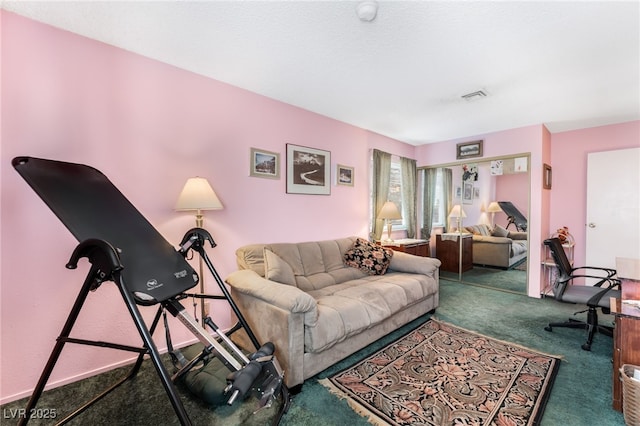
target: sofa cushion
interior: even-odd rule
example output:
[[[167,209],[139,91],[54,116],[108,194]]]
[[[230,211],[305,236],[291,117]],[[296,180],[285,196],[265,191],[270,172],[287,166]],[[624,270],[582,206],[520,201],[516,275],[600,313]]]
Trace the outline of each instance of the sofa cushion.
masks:
[[[527,252],[527,241],[518,240],[513,242],[511,246],[511,257],[514,257],[522,254]]]
[[[269,248],[264,248],[264,252],[265,278],[270,280],[289,285],[296,285],[295,277],[291,266],[274,253]]]
[[[305,326],[305,352],[319,353],[351,336],[382,322],[391,316],[410,305],[438,292],[437,282],[430,277],[420,274],[414,274],[395,272],[390,272],[384,275],[374,275],[308,292],[317,301],[318,321],[314,326]]]
[[[393,256],[393,251],[360,238],[358,238],[351,249],[346,252],[344,256],[344,261],[347,266],[359,269],[363,272],[369,275],[381,275],[386,272]]]
[[[355,237],[314,242],[294,243],[284,243],[272,244],[267,247],[290,266],[295,277],[296,286],[304,291],[316,290],[328,286],[363,277],[364,272],[346,266],[343,261],[344,253],[357,241]]]
[[[503,227],[499,225],[496,225],[492,231],[491,235],[493,236],[500,237],[508,237],[509,233],[509,231]]]

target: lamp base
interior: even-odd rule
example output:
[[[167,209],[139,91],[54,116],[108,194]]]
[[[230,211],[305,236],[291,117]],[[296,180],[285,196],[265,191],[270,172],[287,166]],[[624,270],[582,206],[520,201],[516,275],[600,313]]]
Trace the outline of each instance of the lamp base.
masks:
[[[394,241],[391,236],[392,232],[392,224],[388,219],[387,221],[386,227],[387,231],[387,238],[382,241],[387,242],[392,242]]]

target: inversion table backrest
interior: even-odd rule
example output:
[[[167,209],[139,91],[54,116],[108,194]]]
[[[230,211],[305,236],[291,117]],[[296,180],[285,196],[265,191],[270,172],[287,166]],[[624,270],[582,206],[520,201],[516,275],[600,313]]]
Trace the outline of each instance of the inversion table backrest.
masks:
[[[498,203],[500,207],[507,216],[511,217],[514,223],[518,229],[527,230],[527,220],[525,216],[517,209],[513,203],[504,201],[499,201]]]
[[[126,287],[133,293],[138,304],[149,305],[164,301],[179,294],[196,285],[198,280],[194,270],[180,253],[176,251],[109,180],[106,176],[96,169],[85,165],[28,157],[15,157],[12,162],[13,166],[76,238],[80,242],[90,239],[104,240],[117,249],[123,266],[122,277]]]

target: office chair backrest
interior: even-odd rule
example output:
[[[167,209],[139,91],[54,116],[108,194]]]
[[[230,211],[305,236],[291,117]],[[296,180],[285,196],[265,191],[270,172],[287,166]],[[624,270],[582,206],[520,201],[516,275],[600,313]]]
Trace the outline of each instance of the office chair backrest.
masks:
[[[12,165],[76,238],[80,242],[89,239],[100,239],[108,242],[117,249],[123,266],[122,276],[127,287],[134,295],[138,304],[149,305],[171,298],[196,285],[198,278],[191,266],[163,237],[109,180],[106,176],[96,169],[85,165],[28,157],[15,157]]]
[[[555,284],[554,285],[554,294],[556,298],[562,294],[571,278],[573,268],[568,258],[567,257],[561,242],[558,238],[551,238],[544,241],[544,244],[549,247],[553,259],[558,270],[558,276]]]

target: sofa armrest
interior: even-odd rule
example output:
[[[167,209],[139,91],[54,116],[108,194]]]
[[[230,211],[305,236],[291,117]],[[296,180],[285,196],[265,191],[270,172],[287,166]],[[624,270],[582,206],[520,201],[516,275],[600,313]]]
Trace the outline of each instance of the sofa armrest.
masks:
[[[484,236],[480,235],[474,235],[473,237],[473,241],[474,243],[479,242],[497,244],[512,244],[512,239],[507,237]]]
[[[399,272],[415,273],[432,276],[441,264],[440,259],[412,255],[407,253],[395,251],[391,259],[389,267],[392,270]]]
[[[271,281],[262,277],[254,271],[250,270],[238,270],[229,275],[225,281],[239,293],[246,294],[293,313],[314,313],[317,309],[317,305],[316,301],[313,297],[296,287]]]

